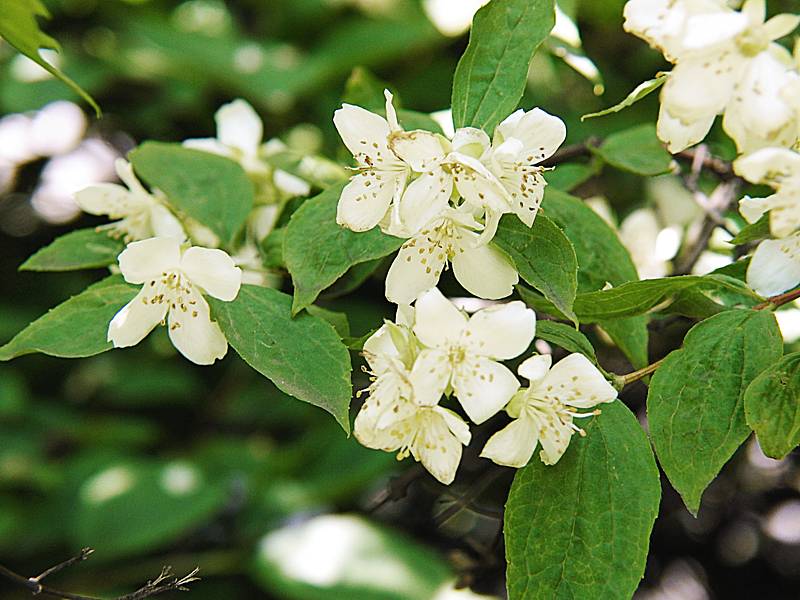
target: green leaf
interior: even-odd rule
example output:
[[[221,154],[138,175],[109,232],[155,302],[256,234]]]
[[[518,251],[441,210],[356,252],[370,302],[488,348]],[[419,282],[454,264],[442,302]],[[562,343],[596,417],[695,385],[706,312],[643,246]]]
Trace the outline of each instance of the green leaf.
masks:
[[[541,292],[566,316],[577,323],[572,307],[577,289],[577,257],[570,241],[557,225],[550,219],[543,215],[538,215],[531,228],[527,226],[514,215],[505,215],[501,220],[493,242],[513,260],[520,275],[525,281]]]
[[[608,600],[631,598],[643,575],[652,527],[658,512],[661,490],[658,471],[647,439],[635,416],[618,400],[602,407],[601,415],[593,418],[585,425],[586,437],[574,436],[566,453],[555,466],[546,466],[535,456],[527,466],[517,472],[506,505],[504,529],[508,564],[507,579],[509,600],[594,598]]]
[[[101,114],[101,110],[93,98],[74,81],[61,71],[44,60],[39,53],[39,49],[44,48],[60,51],[60,46],[55,39],[41,31],[37,22],[37,17],[51,18],[49,12],[40,0],[4,0],[2,11],[0,11],[0,36],[19,51],[66,84],[92,106],[99,118]]]
[[[601,290],[607,283],[617,286],[625,282],[638,280],[638,274],[628,252],[613,229],[580,199],[548,186],[543,201],[543,213],[554,221],[564,232],[572,243],[578,260],[578,292]],[[647,348],[648,344],[647,321],[645,317],[633,317],[600,323],[613,340],[637,369],[648,364]]]
[[[485,130],[490,136],[496,125],[516,109],[525,89],[530,61],[539,46],[547,37],[555,23],[554,0],[494,0],[478,11],[474,17],[468,46],[455,70],[452,94],[452,108],[455,127],[473,126]]]
[[[292,216],[286,230],[283,255],[294,284],[293,314],[312,304],[319,294],[347,272],[352,266],[388,255],[399,248],[404,240],[383,234],[378,228],[358,234],[336,224],[337,205],[343,185],[336,185],[304,203]]]
[[[125,557],[149,552],[167,545],[192,530],[210,521],[214,514],[224,507],[229,495],[222,486],[208,481],[206,476],[197,465],[185,461],[165,462],[127,461],[109,464],[104,470],[96,472],[81,485],[75,504],[75,510],[69,524],[72,529],[73,543],[78,547],[92,546],[106,559]]]
[[[594,165],[581,163],[566,163],[560,165],[551,171],[545,171],[544,177],[548,184],[558,189],[566,192],[570,191],[585,182],[598,172]]]
[[[112,349],[112,344],[106,340],[109,323],[116,313],[136,295],[139,289],[125,283],[120,276],[110,276],[91,286],[84,291],[52,309],[47,313],[30,324],[9,342],[0,348],[0,360],[8,360],[22,355],[39,352],[52,356],[67,358],[87,357]]]
[[[640,84],[629,93],[627,97],[617,104],[609,108],[597,112],[586,114],[581,117],[581,121],[591,118],[603,116],[618,112],[632,105],[657,89],[666,82],[669,73],[664,73],[652,79],[646,81]]]
[[[783,341],[774,315],[767,311],[736,309],[718,314],[694,326],[687,334],[682,348],[669,354],[653,376],[647,400],[647,413],[651,435],[660,463],[671,483],[683,498],[688,509],[696,515],[703,491],[751,432],[745,420],[744,395],[748,385],[765,369],[781,358]]]
[[[230,344],[249,365],[273,382],[280,390],[301,400],[324,409],[335,417],[345,431],[349,433],[349,406],[352,394],[350,354],[333,326],[319,317],[304,313],[292,318],[290,297],[276,290],[244,284],[234,302],[225,302],[209,298],[213,313]]]
[[[630,282],[605,290],[580,294],[575,298],[574,309],[581,322],[593,322],[639,315],[647,312],[682,292],[690,290],[728,290],[757,300],[759,298],[743,283],[729,277],[717,275],[695,276],[694,275],[681,276],[652,279]]]
[[[536,337],[556,345],[570,352],[577,352],[585,355],[593,362],[597,365],[597,358],[593,347],[590,341],[581,332],[570,326],[565,324],[547,320],[538,320],[536,326]]]
[[[260,541],[253,565],[255,579],[270,593],[282,598],[300,598],[310,600],[431,600],[452,576],[446,562],[428,547],[412,540],[397,532],[354,515],[331,515],[318,516],[306,521],[295,521],[280,529],[270,532]],[[306,557],[315,556],[313,564],[306,564],[302,569],[298,566],[297,557]],[[320,552],[320,543],[331,552]],[[314,573],[325,573],[323,579]]]
[[[672,163],[672,157],[664,148],[657,136],[655,127],[651,124],[643,124],[611,135],[598,147],[590,146],[591,151],[598,155],[607,163],[619,169],[644,176],[653,176],[670,172]]]
[[[793,353],[785,356],[778,363],[771,366],[755,378],[746,389],[744,400],[746,423],[756,432],[760,446],[767,456],[780,460],[800,444],[800,353]]]
[[[116,263],[118,256],[125,246],[122,240],[111,237],[108,231],[98,230],[94,228],[88,228],[71,232],[58,238],[47,246],[39,250],[29,258],[20,266],[20,270],[37,271],[66,271],[83,269],[100,268]]]
[[[342,339],[350,338],[350,328],[348,319],[346,314],[314,305],[310,305],[305,310],[311,315],[322,319],[328,322]]]
[[[174,144],[155,142],[146,142],[129,153],[129,158],[137,173],[153,188],[159,189],[165,193],[170,204],[211,229],[226,244],[232,244],[252,208],[254,193],[253,186],[241,166],[228,158]]]
[[[770,216],[768,211],[755,223],[749,224],[742,228],[735,237],[728,242],[732,245],[742,245],[751,242],[760,241],[771,237],[770,224]]]

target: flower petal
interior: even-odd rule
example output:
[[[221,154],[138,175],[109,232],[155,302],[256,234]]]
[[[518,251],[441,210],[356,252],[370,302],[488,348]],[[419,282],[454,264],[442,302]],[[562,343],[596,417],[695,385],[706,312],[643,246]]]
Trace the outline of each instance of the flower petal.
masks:
[[[400,203],[400,219],[406,231],[416,233],[425,225],[434,219],[446,209],[452,193],[453,183],[452,175],[438,168],[433,171],[421,175],[408,186],[402,196]]]
[[[183,140],[182,145],[188,148],[206,152],[231,158],[235,155],[231,148],[223,144],[217,138],[197,138],[193,139]]]
[[[359,164],[363,166],[380,168],[384,165],[399,162],[389,148],[387,139],[390,132],[389,124],[384,118],[363,108],[348,104],[344,104],[334,114],[333,121],[344,143]]]
[[[551,419],[542,419],[539,438],[542,448],[540,455],[541,460],[547,465],[555,465],[565,453],[574,431],[558,418]]]
[[[538,108],[519,114],[520,111],[515,112],[498,125],[495,131],[495,146],[499,142],[514,138],[522,142],[522,151],[519,157],[520,162],[530,165],[538,163],[552,155],[564,141],[566,137],[566,126],[561,119]]]
[[[614,388],[605,378],[596,366],[585,356],[579,353],[573,353],[555,364],[536,388],[537,396],[546,400],[555,399],[564,404],[578,408],[591,408],[600,403],[610,402],[617,398],[617,392]]]
[[[535,387],[546,375],[552,364],[552,356],[548,354],[538,354],[530,357],[520,364],[517,371],[519,375],[529,380],[531,387]]]
[[[209,295],[224,301],[231,301],[235,299],[240,289],[242,272],[240,268],[236,266],[234,260],[223,250],[198,247],[191,247],[184,252],[181,261],[180,268],[186,274],[193,284],[198,286]]]
[[[463,127],[456,130],[452,139],[452,148],[454,152],[475,158],[480,159],[483,155],[491,146],[491,142],[488,135],[481,129],[470,127]]]
[[[79,207],[87,213],[95,215],[107,215],[112,219],[122,218],[147,208],[147,203],[122,186],[110,183],[99,183],[85,188],[75,193],[74,198]]]
[[[791,33],[797,28],[800,23],[800,15],[795,14],[783,13],[774,16],[764,23],[764,32],[770,40],[777,40]]]
[[[523,415],[521,418],[515,419],[507,426],[490,437],[479,456],[487,458],[500,465],[518,468],[523,467],[529,462],[538,443],[538,423],[534,420]]]
[[[422,293],[435,287],[445,266],[446,257],[443,251],[424,231],[403,244],[388,271],[385,284],[385,295],[389,301],[398,304],[410,304]]]
[[[157,202],[151,205],[149,210],[150,216],[150,224],[154,237],[174,237],[182,240],[186,238],[186,234],[182,225],[178,219],[168,208]]]
[[[800,235],[796,234],[780,240],[765,240],[756,248],[747,271],[746,279],[749,286],[760,295],[767,297],[782,293],[800,283]]]
[[[734,161],[733,166],[735,172],[742,177],[753,183],[761,183],[773,186],[778,188],[785,183],[800,184],[800,154],[786,148],[764,148],[751,154],[743,156]]]
[[[415,456],[432,475],[443,484],[448,485],[453,482],[462,454],[462,445],[458,438],[451,433],[444,418],[436,410],[427,409],[425,416],[417,417],[424,420],[421,425],[419,435],[411,449]]]
[[[163,273],[173,271],[179,268],[181,257],[180,249],[181,239],[174,237],[160,237],[147,239],[130,243],[118,258],[120,270],[127,283],[140,284],[158,277]]]
[[[389,138],[389,146],[395,155],[406,163],[416,172],[423,173],[436,168],[446,156],[446,149],[443,144],[447,142],[441,136],[434,133],[422,130],[416,130],[408,132],[394,132]]]
[[[107,338],[116,348],[133,346],[137,344],[149,334],[164,318],[168,309],[168,302],[152,302],[154,290],[150,286],[146,286],[125,306],[115,315],[109,324]]]
[[[209,306],[198,290],[193,289],[185,299],[185,303],[181,305],[175,305],[169,310],[168,318],[169,336],[173,344],[180,353],[189,360],[197,364],[204,365],[212,364],[215,360],[223,358],[227,351],[227,341],[218,324],[211,320]]]
[[[469,156],[454,152],[447,156],[447,163],[452,170],[455,184],[459,192],[468,203],[476,207],[485,207],[503,213],[508,211],[510,206],[510,197],[506,189],[492,172],[481,162]]]
[[[337,208],[337,223],[357,232],[366,231],[372,229],[384,218],[395,195],[402,186],[405,178],[390,177],[386,174],[370,169],[353,176],[349,182],[342,191]]]
[[[668,150],[673,154],[681,151],[703,140],[713,124],[716,114],[708,115],[702,118],[684,123],[681,119],[672,115],[663,103],[660,108],[657,124],[657,134],[659,139],[667,144]]]
[[[514,301],[505,304],[486,308],[478,311],[470,319],[465,330],[465,342],[474,354],[501,360],[507,360],[518,356],[526,350],[533,340],[536,328],[536,317],[534,311],[530,309],[521,301]]]
[[[732,98],[735,86],[747,64],[737,52],[717,52],[692,57],[678,63],[672,71],[662,89],[661,96],[662,107],[666,107],[671,115],[685,123],[692,123],[705,120],[710,116],[721,113]]]
[[[455,255],[452,260],[453,273],[460,284],[469,292],[478,297],[486,299],[501,299],[513,293],[513,287],[520,280],[517,271],[503,254],[492,245],[488,244],[470,248],[463,248],[463,251]]]
[[[439,414],[445,421],[450,432],[465,446],[469,444],[471,440],[471,435],[468,424],[458,415],[454,412],[440,406],[436,406],[432,409]]]
[[[432,349],[428,348],[421,351],[416,360],[409,376],[414,392],[414,401],[421,406],[435,406],[441,398],[450,382],[452,367],[446,353],[438,349]]]
[[[460,340],[468,321],[466,316],[435,287],[429,291],[420,295],[415,304],[415,323],[413,331],[424,345],[434,348],[444,348]]]
[[[257,152],[263,136],[263,123],[251,105],[242,99],[238,99],[224,105],[215,113],[215,119],[217,126],[217,136],[220,142],[227,146],[238,149],[245,155],[254,156]]]
[[[519,382],[510,370],[506,366],[484,357],[469,357],[455,368],[453,373],[452,384],[454,392],[469,418],[476,424],[482,423],[497,413],[504,407],[519,388]]]

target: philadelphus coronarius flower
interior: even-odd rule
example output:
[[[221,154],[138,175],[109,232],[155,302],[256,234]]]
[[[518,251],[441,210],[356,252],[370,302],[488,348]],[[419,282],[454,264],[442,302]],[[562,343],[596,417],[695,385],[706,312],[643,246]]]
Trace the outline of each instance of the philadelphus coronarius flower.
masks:
[[[390,268],[386,284],[386,295],[390,301],[401,304],[410,303],[422,292],[435,287],[443,271],[452,263],[455,277],[471,294],[489,299],[499,299],[510,294],[518,280],[517,272],[506,256],[490,244],[502,214],[514,213],[528,226],[532,225],[541,202],[546,183],[539,163],[552,155],[565,138],[566,130],[561,120],[538,109],[515,112],[499,124],[491,141],[484,131],[474,128],[459,128],[451,140],[442,135],[422,130],[404,131],[398,123],[391,94],[386,91],[386,119],[359,107],[346,104],[334,114],[334,122],[344,142],[358,163],[357,172],[342,192],[337,210],[337,222],[355,231],[366,231],[378,225],[387,233],[408,239]]]
[[[572,422],[576,418],[592,416],[598,412],[580,413],[577,409],[590,409],[601,403],[612,402],[618,394],[594,365],[582,354],[574,353],[561,360],[551,368],[552,357],[548,355],[536,355],[524,361],[518,369],[519,374],[530,381],[529,387],[518,391],[506,408],[506,412],[514,419],[510,425],[490,437],[480,456],[488,458],[498,464],[520,468],[529,462],[538,444],[542,447],[540,454],[541,460],[548,465],[556,464],[566,450],[573,434],[578,432],[584,435],[583,431]]]
[[[183,146],[227,157],[239,163],[252,179],[263,186],[265,183],[274,185],[288,197],[307,195],[310,190],[309,184],[296,176],[279,169],[274,170],[264,159],[265,151],[263,143],[263,123],[251,105],[243,99],[237,99],[220,107],[215,114],[215,120],[217,127],[217,138],[201,138],[185,140]]]
[[[435,288],[421,295],[415,305],[415,320],[413,331],[423,346],[412,367],[410,377],[416,399],[427,405],[438,400],[447,389],[451,388],[470,419],[477,424],[482,423],[502,409],[520,385],[510,369],[496,361],[511,359],[525,351],[534,338],[536,321],[534,312],[519,301],[482,309],[469,318]]]
[[[127,187],[110,183],[103,183],[92,185],[76,193],[74,199],[83,211],[96,215],[106,215],[113,219],[121,219],[104,227],[118,233],[127,241],[140,240],[156,236],[165,236],[185,238],[186,234],[181,223],[166,205],[166,197],[158,190],[151,194],[145,189],[135,175],[131,164],[120,157],[115,163],[117,174]]]
[[[411,455],[442,483],[448,484],[453,481],[462,453],[462,445],[467,445],[471,438],[468,426],[457,414],[438,405],[439,398],[427,397],[423,403],[415,396],[410,376],[420,345],[410,328],[401,322],[401,314],[398,310],[398,324],[386,323],[364,344],[364,355],[369,365],[373,383],[366,389],[369,395],[355,420],[354,435],[365,446],[386,451],[399,451],[398,460]]]
[[[765,148],[750,154],[740,157],[733,164],[735,172],[752,183],[769,185],[776,190],[774,194],[765,198],[744,197],[739,203],[740,213],[750,223],[755,223],[769,210],[770,232],[777,238],[788,236],[800,227],[800,154],[785,148]]]
[[[794,117],[790,110],[765,113],[759,109],[767,105],[774,106],[780,99],[768,100],[768,96],[780,82],[771,81],[765,90],[760,83],[774,71],[788,70],[791,59],[787,52],[772,41],[791,33],[800,21],[800,15],[780,14],[765,22],[766,9],[765,0],[746,0],[740,12],[730,9],[724,0],[630,0],[625,7],[625,29],[641,37],[663,52],[666,58],[676,64],[661,92],[661,106],[657,127],[659,138],[666,142],[671,152],[677,152],[702,140],[708,132],[716,116],[725,111],[736,99],[736,104],[723,121],[726,130],[736,141],[740,149],[748,150],[749,144],[764,145],[757,137],[785,138],[784,129],[796,127],[791,121]],[[752,132],[758,132],[755,141],[751,140]]]
[[[160,323],[168,325],[169,337],[179,352],[194,363],[205,365],[223,357],[227,351],[227,342],[217,323],[211,320],[210,309],[203,293],[224,301],[236,299],[241,283],[241,270],[235,266],[231,257],[222,250],[197,247],[184,248],[180,238],[161,237],[131,243],[118,257],[119,267],[126,282],[143,286],[137,296],[117,313],[109,324],[108,339],[116,348],[136,345]]]

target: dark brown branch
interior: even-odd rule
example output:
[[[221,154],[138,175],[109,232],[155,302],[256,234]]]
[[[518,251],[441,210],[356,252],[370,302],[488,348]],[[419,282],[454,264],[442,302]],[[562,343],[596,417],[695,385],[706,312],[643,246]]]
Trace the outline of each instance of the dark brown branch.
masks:
[[[776,308],[800,298],[800,288],[770,297],[766,301],[759,304],[754,307],[755,310],[771,309]]]
[[[103,600],[96,597],[76,594],[52,588],[41,583],[44,578],[85,560],[95,551],[90,548],[84,548],[80,554],[54,566],[46,570],[36,577],[27,578],[0,564],[0,575],[19,586],[26,589],[34,596],[38,595],[65,600]],[[171,567],[163,567],[159,576],[148,582],[142,587],[131,593],[116,597],[112,600],[140,600],[170,591],[188,591],[188,584],[199,580],[197,574],[200,569],[196,568],[184,577],[177,577],[172,574]]]
[[[600,144],[601,140],[595,137],[590,137],[584,142],[563,147],[557,151],[550,157],[539,164],[545,167],[551,167],[564,162],[577,158],[591,156],[591,148],[596,147]]]

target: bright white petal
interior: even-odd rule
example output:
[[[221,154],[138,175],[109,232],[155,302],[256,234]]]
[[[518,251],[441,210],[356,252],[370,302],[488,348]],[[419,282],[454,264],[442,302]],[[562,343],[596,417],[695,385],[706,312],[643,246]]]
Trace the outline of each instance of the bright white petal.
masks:
[[[85,188],[75,193],[74,198],[79,207],[85,212],[96,215],[107,215],[113,219],[122,218],[146,209],[147,204],[124,187],[116,184],[106,183],[100,183]]]
[[[453,180],[450,174],[438,168],[427,173],[422,174],[407,187],[400,201],[400,217],[406,231],[416,233],[426,224],[433,220],[447,208],[452,192]]]
[[[800,183],[800,154],[786,148],[765,148],[748,155],[743,156],[734,161],[733,166],[736,173],[742,177],[753,183],[762,183],[778,187],[787,182]]]
[[[422,343],[427,346],[437,348],[444,348],[459,340],[468,322],[466,315],[444,296],[436,287],[418,297],[415,306],[415,319],[414,332]]]
[[[495,134],[495,139],[507,140],[513,138],[522,142],[522,151],[520,155],[520,161],[530,165],[535,164],[551,156],[566,139],[566,126],[561,119],[538,108],[535,108],[518,117],[512,115],[498,125]]]
[[[309,194],[311,187],[309,183],[303,179],[281,169],[275,169],[273,176],[273,180],[276,186],[281,192],[290,197],[305,196]]]
[[[133,299],[114,316],[109,325],[107,339],[114,344],[114,347],[128,347],[136,345],[150,333],[165,317],[168,307],[166,302],[154,302],[154,289],[147,285]]]
[[[342,108],[337,110],[334,115],[333,121],[343,141],[354,157],[362,166],[379,168],[383,166],[397,161],[388,146],[388,137],[390,130],[388,122],[382,117],[358,106],[343,104]]]
[[[490,244],[471,248],[464,248],[462,252],[455,255],[452,260],[452,265],[454,274],[459,283],[469,292],[478,297],[486,299],[498,299],[506,297],[513,292],[513,286],[517,284],[519,280],[517,271],[505,256],[492,245]]]
[[[471,435],[468,424],[457,414],[450,410],[437,405],[433,410],[439,414],[445,421],[450,432],[465,446],[469,444],[471,440]]]
[[[140,284],[158,277],[163,273],[173,271],[179,268],[181,255],[180,250],[181,239],[174,238],[151,238],[130,243],[118,258],[120,270],[126,281],[133,284]]]
[[[684,122],[670,114],[670,113],[663,103],[660,108],[657,124],[657,134],[660,140],[666,143],[669,151],[674,154],[702,141],[705,137],[713,124],[716,114],[709,115],[694,121]]]
[[[453,152],[447,158],[447,162],[452,170],[455,184],[459,192],[467,202],[476,207],[486,207],[502,213],[508,211],[510,204],[510,197],[505,188],[498,179],[486,166],[476,159],[465,155]]]
[[[389,146],[396,156],[405,162],[416,172],[423,173],[435,168],[439,165],[446,155],[446,149],[443,145],[443,138],[436,134],[421,129],[408,132],[398,132],[391,135],[389,141]]]
[[[422,349],[415,362],[409,377],[414,391],[414,401],[420,406],[433,406],[438,403],[445,391],[450,381],[452,370],[451,364],[445,352],[437,349]]]
[[[739,200],[739,211],[748,223],[755,223],[760,219],[769,208],[769,201],[765,198],[754,198],[747,196]]]
[[[770,218],[770,229],[773,236],[778,237],[784,237],[789,235],[800,227],[800,189],[796,188],[785,190],[781,190],[766,200],[769,200]]]
[[[429,409],[424,417],[417,417],[425,420],[421,427],[418,439],[411,448],[415,456],[432,475],[443,484],[448,485],[453,482],[462,454],[462,444],[450,431],[445,420],[438,412]]]
[[[500,181],[507,191],[510,201],[511,209],[523,223],[531,228],[542,202],[547,184],[539,168],[519,164],[501,163]]]
[[[541,428],[539,434],[539,438],[542,448],[540,455],[541,460],[547,465],[553,465],[557,463],[563,455],[569,444],[574,431],[557,418],[551,419],[541,419]]]
[[[788,290],[800,283],[800,236],[795,235],[781,240],[765,240],[756,248],[747,271],[746,279],[749,286],[759,294],[765,297],[776,295]]]
[[[526,307],[522,301],[514,301],[506,304],[485,308],[475,313],[470,319],[465,330],[465,341],[470,349],[476,354],[500,360],[507,360],[518,356],[526,350],[533,340],[536,328],[536,317],[534,311]]]
[[[764,32],[770,40],[777,40],[791,33],[797,28],[800,23],[800,15],[784,13],[775,16],[768,20],[764,25]]]
[[[150,223],[154,237],[171,237],[185,239],[186,234],[181,223],[171,211],[160,203],[156,202],[149,207],[150,219]]]
[[[728,46],[735,36],[744,31],[748,25],[748,19],[746,15],[733,11],[693,15],[687,19],[682,42],[685,48],[692,50],[703,49],[709,49],[717,45]]]
[[[337,209],[337,223],[357,232],[369,230],[376,226],[385,216],[396,193],[402,187],[405,177],[397,178],[370,169],[353,176],[351,180],[343,189]]]
[[[234,153],[232,152],[231,148],[223,144],[217,138],[199,138],[186,140],[181,144],[185,147],[227,157],[233,157]]]
[[[217,137],[221,143],[227,146],[239,149],[245,155],[252,156],[256,154],[263,136],[263,123],[251,105],[242,99],[237,99],[230,103],[222,106],[215,114],[215,118],[217,126]]]
[[[519,375],[529,380],[532,388],[543,379],[549,370],[552,364],[552,356],[547,353],[542,355],[533,355],[520,364],[517,371]]]
[[[594,365],[583,354],[573,353],[555,364],[550,370],[534,391],[536,397],[548,400],[555,399],[564,404],[578,408],[590,408],[599,404],[613,401],[617,396],[617,392]]]
[[[711,116],[721,113],[732,98],[734,87],[748,63],[738,53],[728,52],[694,57],[679,62],[672,71],[661,92],[661,105],[666,107],[671,115],[679,119],[685,124],[703,120]]]
[[[218,324],[211,320],[209,306],[197,290],[192,290],[182,305],[176,305],[171,308],[168,315],[169,336],[173,344],[180,353],[192,362],[202,365],[212,364],[215,360],[223,358],[227,351],[227,341]]]
[[[422,293],[435,287],[445,266],[446,257],[442,249],[424,233],[416,236],[404,243],[394,260],[388,271],[385,284],[385,295],[389,301],[398,304],[410,304]]]
[[[529,462],[538,443],[538,424],[533,420],[524,416],[515,419],[507,426],[493,435],[487,442],[480,455],[491,460],[497,464],[517,468],[523,467]]]
[[[224,301],[232,301],[238,294],[241,284],[242,273],[240,268],[236,266],[232,258],[223,250],[198,247],[191,247],[185,251],[182,257],[180,267],[193,283],[203,289],[209,295]]]
[[[502,364],[483,357],[470,357],[456,367],[452,377],[452,384],[454,392],[469,418],[476,424],[482,423],[504,408],[519,387],[519,382],[510,370]]]
[[[478,159],[482,157],[485,152],[492,145],[488,135],[483,130],[472,127],[463,127],[455,131],[452,141],[452,148],[454,152],[472,157]]]

